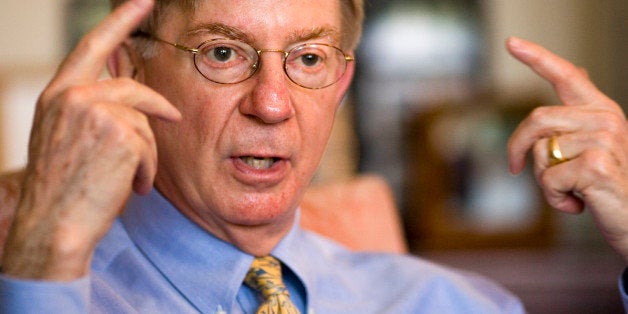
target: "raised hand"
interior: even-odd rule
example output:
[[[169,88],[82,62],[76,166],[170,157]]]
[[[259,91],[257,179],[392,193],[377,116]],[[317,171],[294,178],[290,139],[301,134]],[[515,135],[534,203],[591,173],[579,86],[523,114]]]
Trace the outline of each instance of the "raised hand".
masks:
[[[119,77],[107,80],[98,79],[110,55],[117,51],[136,27],[152,10],[153,2],[149,0],[130,0],[110,14],[107,18],[81,40],[74,51],[70,53],[38,100],[29,147],[29,159],[15,218],[6,242],[2,265],[4,273],[12,277],[64,281],[79,278],[87,273],[95,245],[108,230],[133,189],[139,193],[147,193],[151,189],[156,170],[157,153],[153,134],[148,123],[148,117],[174,121],[180,119],[180,114],[163,96],[127,77]]]
[[[543,190],[548,203],[557,209],[571,213],[579,213],[586,208],[590,210],[600,230],[610,244],[628,261],[628,124],[620,106],[597,89],[589,79],[585,71],[537,45],[517,38],[510,38],[507,43],[507,47],[511,54],[553,85],[562,105],[536,108],[516,129],[509,142],[509,155],[511,172],[518,173],[524,168],[527,151],[532,151],[536,178]],[[561,153],[564,160],[557,164],[551,162],[550,153],[551,148]]]

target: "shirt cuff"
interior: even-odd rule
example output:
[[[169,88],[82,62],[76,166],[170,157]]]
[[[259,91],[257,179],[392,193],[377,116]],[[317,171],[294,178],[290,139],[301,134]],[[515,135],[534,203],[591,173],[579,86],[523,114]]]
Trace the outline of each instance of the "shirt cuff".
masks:
[[[0,313],[87,313],[90,291],[90,281],[88,276],[77,280],[66,283],[26,280],[12,278],[0,274]]]

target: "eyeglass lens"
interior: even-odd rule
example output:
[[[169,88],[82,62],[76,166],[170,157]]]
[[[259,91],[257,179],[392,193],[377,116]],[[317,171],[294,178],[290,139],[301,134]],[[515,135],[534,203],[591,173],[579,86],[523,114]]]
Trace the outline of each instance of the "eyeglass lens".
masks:
[[[214,39],[203,43],[199,46],[194,58],[196,68],[204,77],[213,82],[229,84],[241,82],[251,77],[260,66],[259,61],[259,54],[267,52],[278,52],[276,51],[258,51],[249,45],[236,40],[224,39]],[[302,44],[288,51],[284,61],[284,69],[289,79],[298,85],[313,89],[326,87],[338,81],[346,69],[346,61],[345,56],[339,48],[324,44]]]

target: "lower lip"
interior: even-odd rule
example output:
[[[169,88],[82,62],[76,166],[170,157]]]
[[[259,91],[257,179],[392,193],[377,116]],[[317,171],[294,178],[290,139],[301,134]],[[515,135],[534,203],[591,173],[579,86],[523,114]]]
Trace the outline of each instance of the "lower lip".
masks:
[[[263,169],[259,169],[252,167],[238,157],[232,157],[231,161],[235,169],[235,178],[240,182],[244,184],[259,187],[273,186],[281,182],[284,178],[289,168],[289,163],[284,159],[280,159],[274,162],[270,168]]]

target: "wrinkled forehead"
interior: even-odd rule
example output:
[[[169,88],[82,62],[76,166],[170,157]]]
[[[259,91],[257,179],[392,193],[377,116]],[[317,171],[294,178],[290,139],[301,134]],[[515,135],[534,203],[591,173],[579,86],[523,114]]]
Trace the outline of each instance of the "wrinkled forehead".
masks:
[[[350,50],[355,49],[361,36],[362,30],[362,24],[364,17],[364,5],[363,0],[335,0],[339,3],[343,21],[342,30],[342,43],[345,48]],[[139,27],[144,31],[150,33],[156,32],[162,15],[174,7],[183,12],[188,13],[193,12],[199,5],[211,1],[209,0],[155,0],[156,4],[153,14]],[[113,8],[128,0],[110,0]],[[276,3],[281,4],[291,1],[281,0]],[[255,2],[249,0],[248,2]]]
[[[157,32],[161,34],[168,33],[181,39],[212,33],[216,33],[252,43],[273,41],[280,37],[287,41],[295,42],[314,38],[325,38],[336,44],[340,43],[342,25],[339,0],[311,0],[289,1],[258,0],[254,1],[224,0],[214,0],[196,1],[192,7],[180,5],[169,5],[160,15],[159,26]]]

